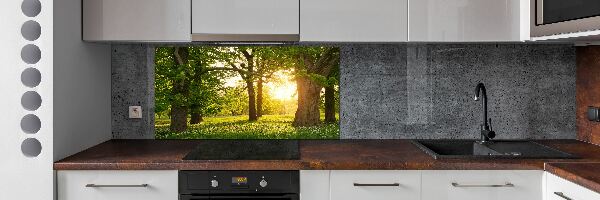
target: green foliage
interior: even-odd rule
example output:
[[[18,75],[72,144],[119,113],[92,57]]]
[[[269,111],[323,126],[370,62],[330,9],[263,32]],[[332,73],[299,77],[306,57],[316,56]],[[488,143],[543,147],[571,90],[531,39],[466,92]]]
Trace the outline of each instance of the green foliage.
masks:
[[[216,48],[199,46],[197,47],[187,47],[189,51],[188,63],[183,65],[176,65],[174,53],[176,47],[160,47],[156,48],[156,57],[155,62],[156,66],[155,75],[155,103],[156,105],[155,112],[166,116],[170,111],[170,106],[174,105],[185,106],[194,109],[193,111],[206,115],[218,113],[221,108],[221,102],[224,100],[218,94],[223,84],[223,80],[231,76],[230,73],[223,71],[211,71],[206,69],[216,62],[217,55]],[[174,83],[185,83],[189,91],[174,91]]]
[[[229,116],[244,115],[248,114],[248,95],[244,87],[226,87],[221,94],[223,101],[221,102],[222,108],[218,114],[222,116]]]
[[[161,123],[158,119],[157,123],[164,125],[156,125],[156,138],[159,139],[339,139],[339,125],[335,124],[327,124],[318,126],[297,128],[290,125],[294,117],[291,115],[264,115],[259,121],[253,122],[247,122],[246,116],[212,117],[205,118],[203,124],[191,125],[187,131],[180,133],[173,133],[168,131],[168,124]]]

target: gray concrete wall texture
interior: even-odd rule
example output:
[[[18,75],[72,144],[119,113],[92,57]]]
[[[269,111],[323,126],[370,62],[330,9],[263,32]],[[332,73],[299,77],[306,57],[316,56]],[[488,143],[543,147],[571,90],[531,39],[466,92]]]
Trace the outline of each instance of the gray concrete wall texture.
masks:
[[[112,80],[112,134],[114,139],[152,139],[155,137],[154,128],[154,47],[150,45],[130,44],[125,45],[113,45],[111,58],[112,72],[111,76]],[[128,111],[129,106],[142,106],[142,119],[130,119]]]
[[[489,116],[499,139],[576,138],[575,115],[575,81],[576,77],[575,48],[569,45],[497,44],[357,44],[353,45],[341,45],[340,120],[342,139],[393,139],[404,138],[441,139],[479,139],[479,127],[482,122],[481,103],[473,100],[475,86],[479,81],[486,84],[489,101]],[[153,52],[151,46],[137,45],[113,45],[112,70],[112,79],[113,138],[154,138],[153,120],[154,94],[153,85],[154,77]],[[127,105],[141,104],[145,114],[143,120],[127,118]]]
[[[568,45],[476,44],[410,44],[408,45],[358,45],[342,46],[341,53],[341,139],[376,139],[411,138],[438,139],[472,139],[479,138],[482,108],[481,103],[473,100],[476,85],[480,82],[486,84],[489,101],[489,116],[492,120],[493,127],[499,139],[519,139],[576,138],[575,115],[575,82],[576,78],[575,49]]]

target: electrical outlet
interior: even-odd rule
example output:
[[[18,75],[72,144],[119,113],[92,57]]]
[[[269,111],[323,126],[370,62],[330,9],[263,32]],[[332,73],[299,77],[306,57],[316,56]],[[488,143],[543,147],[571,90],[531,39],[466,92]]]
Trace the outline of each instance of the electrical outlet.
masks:
[[[129,118],[140,119],[142,118],[142,107],[140,106],[129,106]]]

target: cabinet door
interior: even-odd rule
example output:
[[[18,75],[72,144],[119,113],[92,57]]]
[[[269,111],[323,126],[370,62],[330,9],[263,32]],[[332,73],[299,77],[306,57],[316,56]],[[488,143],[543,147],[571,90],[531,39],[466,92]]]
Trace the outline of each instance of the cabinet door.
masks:
[[[190,0],[83,0],[82,4],[83,24],[83,40],[90,41],[190,41],[191,23],[190,4]]]
[[[600,194],[592,191],[588,189],[549,173],[546,173],[546,200],[564,200],[568,199],[579,200],[596,200],[600,199]]]
[[[527,170],[471,170],[449,171],[442,170],[440,171],[423,171],[422,180],[423,187],[422,200],[505,200],[509,199],[520,200],[542,200],[543,193],[542,190],[542,181],[543,171]]]
[[[408,4],[407,0],[301,0],[301,25],[300,40],[312,42],[326,41],[333,42],[402,42],[407,41],[407,10]]]
[[[363,200],[367,199],[372,200],[415,200],[420,198],[421,184],[419,171],[399,171],[391,170],[383,171],[371,170],[365,171],[347,170],[333,170],[331,173],[330,190],[331,200]]]
[[[229,41],[233,40],[238,41],[263,41],[284,40],[298,40],[299,28],[299,0],[192,0],[192,26],[193,40],[198,41]]]
[[[409,41],[442,42],[468,42],[491,41],[516,41],[529,40],[529,1],[525,0],[411,0],[409,4]]]
[[[300,200],[329,200],[329,196],[330,190],[329,186],[330,180],[330,170],[301,170],[300,173]]]
[[[152,171],[148,170],[140,171],[100,171],[72,170],[67,171],[57,171],[57,190],[58,200],[132,200],[136,199],[145,200],[178,200],[178,176],[177,171]]]

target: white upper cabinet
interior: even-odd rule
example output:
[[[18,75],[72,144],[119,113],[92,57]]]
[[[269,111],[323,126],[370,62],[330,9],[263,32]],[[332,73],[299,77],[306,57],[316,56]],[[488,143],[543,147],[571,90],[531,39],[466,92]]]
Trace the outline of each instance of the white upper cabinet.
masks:
[[[299,0],[192,0],[192,39],[195,41],[298,41],[299,28],[299,4]]]
[[[409,3],[409,41],[422,42],[477,42],[510,41],[522,41],[530,39],[530,18],[529,11],[530,5],[528,0],[411,0]]]
[[[190,41],[191,22],[190,0],[83,0],[82,12],[83,16],[83,40],[88,41]]]
[[[300,6],[300,15],[301,21],[300,40],[308,42],[317,42],[321,41],[328,42],[406,42],[408,34],[407,27],[408,18],[407,11],[408,4],[407,0],[302,0]]]

